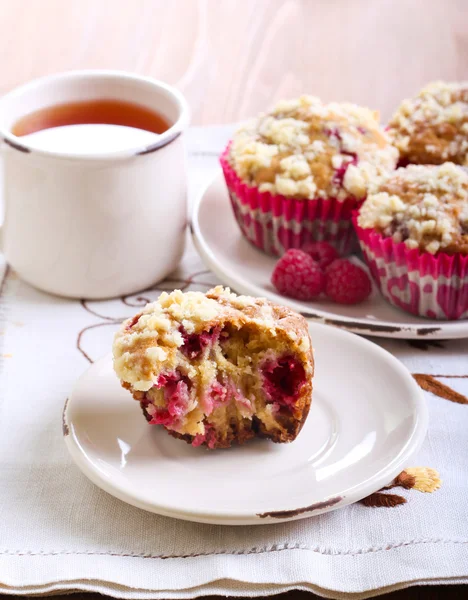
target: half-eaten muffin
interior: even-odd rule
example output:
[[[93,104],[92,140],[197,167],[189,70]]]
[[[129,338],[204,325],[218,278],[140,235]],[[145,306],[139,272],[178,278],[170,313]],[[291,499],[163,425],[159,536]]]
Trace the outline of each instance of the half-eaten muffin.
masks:
[[[183,439],[194,446],[206,445],[209,449],[230,447],[233,442],[242,443],[255,436],[267,438],[275,442],[290,442],[297,437],[305,421],[310,408],[314,367],[313,353],[306,320],[290,309],[262,299],[237,295],[220,286],[206,293],[177,291],[162,294],[157,301],[149,304],[138,314],[124,322],[115,337],[113,348],[115,370],[123,385],[141,405],[148,423],[162,426],[173,436]]]

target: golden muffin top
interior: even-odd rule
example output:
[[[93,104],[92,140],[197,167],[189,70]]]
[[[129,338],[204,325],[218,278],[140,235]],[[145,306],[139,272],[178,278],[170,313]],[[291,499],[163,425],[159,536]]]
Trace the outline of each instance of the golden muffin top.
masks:
[[[466,169],[452,163],[445,163],[439,166],[411,165],[405,168],[399,168],[386,178],[367,198],[360,209],[358,224],[364,228],[374,228],[385,236],[391,237],[397,242],[403,242],[410,248],[418,248],[433,254],[440,252],[468,254],[468,173]]]
[[[360,199],[365,197],[369,184],[396,167],[398,153],[390,143],[388,136],[379,123],[378,112],[349,103],[335,103],[325,104],[316,97],[304,95],[297,99],[279,102],[270,112],[262,114],[248,122],[236,132],[230,146],[228,160],[239,177],[249,185],[256,186],[263,192],[304,199],[325,198],[335,198],[342,200],[351,197]]]
[[[417,164],[441,164],[448,161],[461,165],[468,165],[468,82],[449,83],[439,82],[434,82],[423,88],[415,98],[407,99],[401,104],[389,123],[389,132],[395,145],[399,151],[402,162]]]

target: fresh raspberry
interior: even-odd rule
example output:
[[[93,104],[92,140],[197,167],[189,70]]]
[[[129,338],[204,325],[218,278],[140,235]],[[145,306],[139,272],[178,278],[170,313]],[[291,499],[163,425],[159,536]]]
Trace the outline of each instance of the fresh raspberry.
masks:
[[[367,273],[360,267],[345,259],[337,259],[328,266],[325,271],[325,292],[328,297],[335,302],[341,304],[356,304],[365,300],[370,294],[372,290],[371,281]]]
[[[277,263],[273,272],[271,281],[280,294],[301,300],[310,300],[316,297],[323,291],[325,282],[324,274],[318,263],[308,254],[297,249],[289,249]]]
[[[340,257],[337,251],[332,245],[327,242],[309,242],[301,249],[308,254],[319,264],[322,269],[324,269],[336,259]]]

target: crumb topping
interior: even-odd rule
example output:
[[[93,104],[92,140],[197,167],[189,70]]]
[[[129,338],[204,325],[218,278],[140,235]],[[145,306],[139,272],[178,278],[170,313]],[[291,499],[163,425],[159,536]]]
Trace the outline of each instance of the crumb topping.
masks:
[[[310,96],[302,96],[295,100],[282,101],[271,111],[250,121],[236,132],[230,148],[229,161],[239,177],[249,184],[258,186],[260,191],[280,194],[284,196],[308,199],[333,197],[342,200],[350,197],[363,198],[371,182],[395,167],[398,156],[396,149],[390,144],[388,136],[380,126],[378,113],[356,105],[335,103],[323,104],[320,99]]]
[[[468,165],[468,82],[448,83],[438,81],[431,83],[421,90],[415,98],[405,100],[400,106],[389,123],[389,133],[399,151],[402,161],[417,164],[439,164],[449,161],[462,165]]]
[[[219,304],[214,300],[199,292],[190,292],[184,293],[178,289],[171,293],[163,292],[157,301],[147,304],[138,315],[125,321],[120,330],[116,334],[113,347],[114,357],[114,367],[121,380],[132,384],[135,390],[146,391],[154,385],[154,375],[151,371],[150,365],[158,366],[168,360],[173,356],[176,350],[184,344],[184,338],[181,329],[189,334],[202,329],[205,323],[216,318],[220,309]]]
[[[439,251],[468,254],[468,171],[452,163],[445,163],[440,166],[411,165],[405,168],[400,168],[383,180],[376,190],[368,196],[360,210],[358,221],[359,227],[376,229],[386,236],[391,237],[397,242],[403,242],[410,248],[418,248],[435,255]]]
[[[302,317],[284,307],[273,305],[264,299],[233,294],[228,288],[217,286],[205,294],[200,292],[184,292],[177,290],[170,293],[163,292],[157,301],[147,304],[138,315],[124,321],[114,339],[113,349],[115,370],[121,380],[130,384],[135,391],[147,391],[152,387],[160,372],[163,364],[167,367],[175,364],[178,349],[184,345],[187,335],[198,334],[209,331],[223,322],[230,322],[259,324],[274,336],[281,334],[284,338],[295,339],[299,332],[303,337],[302,344],[304,352],[310,348],[308,333],[303,331],[304,325]]]

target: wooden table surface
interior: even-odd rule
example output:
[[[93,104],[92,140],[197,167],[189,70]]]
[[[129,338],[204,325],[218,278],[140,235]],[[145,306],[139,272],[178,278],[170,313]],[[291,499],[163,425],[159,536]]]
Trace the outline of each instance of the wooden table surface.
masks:
[[[85,68],[112,68],[150,75],[176,85],[185,93],[192,107],[194,124],[209,124],[235,121],[255,114],[279,99],[305,93],[321,96],[325,100],[349,100],[381,110],[386,119],[402,98],[413,94],[428,81],[436,79],[468,79],[468,2],[464,0],[74,0],[0,0],[0,53],[2,60],[0,93],[32,78],[58,71]]]
[[[92,0],[0,0],[0,45],[1,65],[0,92],[4,92],[32,78],[63,70],[90,68],[120,69],[153,76],[175,85],[184,93],[191,104],[194,124],[210,124],[230,122],[249,117],[279,99],[309,92],[326,100],[353,101],[380,110],[386,120],[402,98],[413,94],[426,82],[437,79],[453,80],[468,79],[468,0]],[[407,589],[384,597],[390,600],[417,598],[459,598],[468,596],[468,590],[459,586],[435,587]],[[284,600],[305,600],[312,595],[297,592],[283,595]],[[91,595],[79,594],[81,600],[93,600]]]

